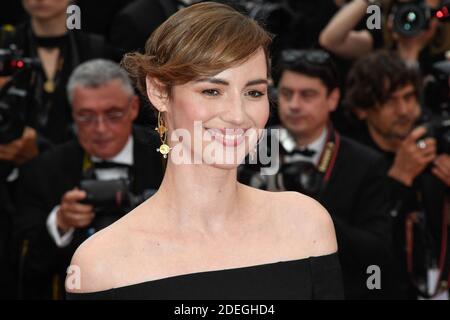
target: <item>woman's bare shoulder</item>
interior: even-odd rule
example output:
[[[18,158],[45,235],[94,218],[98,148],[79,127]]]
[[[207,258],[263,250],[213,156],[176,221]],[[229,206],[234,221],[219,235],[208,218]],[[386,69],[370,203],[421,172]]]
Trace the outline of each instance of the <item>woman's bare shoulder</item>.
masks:
[[[272,192],[264,191],[260,195],[262,200],[267,208],[270,208],[274,220],[287,241],[293,241],[292,244],[297,244],[295,247],[301,248],[298,244],[302,244],[303,251],[306,250],[309,252],[303,252],[308,256],[318,256],[333,253],[337,251],[337,246],[334,225],[330,215],[326,209],[318,202],[312,198],[298,192]]]
[[[319,202],[312,198],[297,192],[282,192],[278,195],[283,198],[281,202],[283,204],[280,208],[279,214],[286,214],[286,228],[292,235],[292,239],[296,241],[301,239],[306,242],[310,256],[317,256],[326,255],[337,251],[337,244],[334,226],[331,216],[328,212]],[[297,232],[301,229],[301,233]]]
[[[126,235],[125,227],[120,223],[116,223],[94,234],[80,245],[73,256],[66,280],[66,291],[74,293],[85,293],[106,290],[114,287],[116,276],[114,272],[117,268],[118,263],[121,253],[125,252],[129,241]]]

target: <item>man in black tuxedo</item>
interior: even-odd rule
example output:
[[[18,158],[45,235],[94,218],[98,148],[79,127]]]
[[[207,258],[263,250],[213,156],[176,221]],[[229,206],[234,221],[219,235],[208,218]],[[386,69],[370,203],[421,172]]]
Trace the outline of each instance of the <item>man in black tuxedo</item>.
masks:
[[[330,123],[330,114],[338,105],[340,94],[336,69],[327,52],[319,50],[287,50],[282,52],[280,62],[275,71],[275,79],[278,84],[278,112],[282,126],[270,129],[270,139],[277,139],[275,145],[279,147],[279,154],[270,150],[271,161],[280,164],[275,175],[261,175],[258,164],[241,167],[240,175],[241,181],[255,187],[277,191],[285,190],[302,192],[318,200],[330,213],[335,225],[344,280],[345,296],[351,299],[363,299],[388,297],[388,267],[391,257],[390,231],[391,220],[386,199],[388,198],[383,185],[385,178],[382,173],[383,162],[382,157],[375,152],[354,141],[339,134]],[[381,290],[367,288],[367,279],[375,272],[367,267],[373,265],[379,266],[381,270]],[[369,280],[369,284],[378,287],[377,280]]]
[[[66,270],[77,247],[92,234],[119,218],[132,208],[126,206],[114,209],[100,210],[87,199],[87,192],[80,189],[82,180],[90,179],[110,183],[129,180],[129,190],[133,195],[150,194],[159,187],[163,174],[162,162],[156,151],[158,144],[158,137],[154,131],[140,128],[133,128],[133,122],[138,113],[138,99],[135,95],[127,74],[115,63],[105,60],[93,60],[79,65],[71,76],[68,85],[68,95],[72,105],[72,111],[77,131],[77,140],[69,142],[43,154],[20,169],[19,184],[20,193],[18,198],[19,214],[15,219],[16,233],[20,248],[19,266],[24,298],[60,298],[65,295],[63,289]]]

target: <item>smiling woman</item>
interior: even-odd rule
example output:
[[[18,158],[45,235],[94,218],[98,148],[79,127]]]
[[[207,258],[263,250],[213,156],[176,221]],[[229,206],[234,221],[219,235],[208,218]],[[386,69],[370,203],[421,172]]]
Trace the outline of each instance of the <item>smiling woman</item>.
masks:
[[[256,22],[225,5],[209,2],[205,2],[180,10],[159,27],[147,42],[145,54],[129,54],[124,59],[123,64],[135,80],[140,91],[146,95],[161,115],[158,132],[176,137],[167,142],[171,147],[164,179],[157,193],[137,208],[111,226],[97,233],[79,247],[71,262],[80,272],[76,275],[70,275],[66,284],[70,299],[307,299],[342,298],[342,288],[333,223],[325,209],[312,199],[297,193],[271,193],[247,187],[237,182],[237,162],[219,163],[211,159],[209,154],[200,154],[191,144],[196,135],[209,135],[211,139],[200,138],[203,147],[239,151],[245,156],[249,151],[242,138],[247,132],[264,128],[268,117],[269,105],[267,94],[269,67],[268,47],[272,38]],[[185,152],[200,156],[201,161],[193,163],[174,163],[175,142]],[[177,140],[177,131],[187,132],[192,139]]]
[[[267,121],[269,109],[267,90],[270,68],[269,47],[272,37],[252,19],[246,19],[232,8],[219,4],[208,3],[195,5],[192,9],[183,10],[183,14],[175,15],[154,32],[146,44],[145,54],[131,53],[124,57],[122,64],[130,73],[142,95],[147,96],[152,104],[162,113],[162,118],[168,129],[169,145],[177,148],[168,160],[185,159],[187,153],[190,159],[199,159],[203,162],[238,165],[256,142],[258,133],[256,129],[262,129]],[[227,108],[233,98],[234,111],[221,119],[216,119]],[[204,129],[200,135],[194,135],[194,121],[201,121]],[[246,78],[236,77],[236,66],[243,64],[246,70],[240,74]],[[236,84],[240,87],[239,103],[231,92]],[[190,133],[190,139],[184,139],[186,128]],[[170,99],[171,107],[166,106]],[[183,143],[179,143],[182,135]],[[196,150],[191,147],[197,145]]]
[[[254,21],[250,19],[245,19],[234,10],[224,5],[210,3],[192,6],[191,9],[183,10],[183,14],[176,14],[154,32],[147,42],[145,48],[145,54],[132,53],[125,56],[122,63],[136,81],[137,86],[143,95],[147,95],[146,77],[158,79],[164,87],[164,92],[170,96],[172,87],[177,84],[183,84],[193,80],[197,80],[215,75],[222,71],[246,60],[260,48],[264,50],[267,73],[270,69],[268,49],[272,37]]]

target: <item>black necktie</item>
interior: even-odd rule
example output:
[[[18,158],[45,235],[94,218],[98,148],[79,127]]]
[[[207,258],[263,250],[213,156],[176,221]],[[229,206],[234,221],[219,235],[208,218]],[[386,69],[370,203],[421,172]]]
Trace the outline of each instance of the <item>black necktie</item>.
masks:
[[[316,151],[308,148],[304,148],[300,149],[297,148],[287,154],[292,155],[298,154],[302,155],[306,157],[313,157],[316,153]]]

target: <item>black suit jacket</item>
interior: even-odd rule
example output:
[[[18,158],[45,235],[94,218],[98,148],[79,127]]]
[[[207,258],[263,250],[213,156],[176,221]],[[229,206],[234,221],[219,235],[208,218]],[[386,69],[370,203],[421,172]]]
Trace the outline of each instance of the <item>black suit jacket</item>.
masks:
[[[390,294],[385,286],[386,280],[383,276],[382,291],[371,291],[367,289],[366,280],[371,275],[366,273],[368,266],[373,265],[379,265],[385,276],[392,260],[391,245],[391,219],[389,213],[388,193],[385,187],[384,158],[376,152],[348,138],[341,136],[340,146],[337,152],[335,164],[328,182],[317,199],[329,212],[334,222],[339,250],[339,255],[342,267],[344,281],[345,295],[349,299],[383,298]],[[244,183],[249,183],[249,172],[245,170],[239,180]],[[280,153],[283,148],[280,144]],[[254,166],[251,170],[255,170]]]
[[[19,258],[21,269],[23,294],[24,298],[58,298],[64,295],[63,286],[66,270],[76,249],[88,236],[87,229],[77,229],[69,246],[62,248],[58,248],[47,230],[46,223],[49,214],[54,207],[59,204],[64,193],[79,185],[82,178],[82,168],[84,152],[77,141],[71,141],[43,154],[20,169],[20,175],[18,183],[20,192],[18,200],[19,211],[15,221],[15,241],[21,245],[19,252],[23,253]],[[136,194],[140,193],[146,189],[157,189],[162,181],[163,173],[162,161],[160,155],[156,150],[159,141],[155,133],[148,130],[134,128],[133,134],[134,140],[134,164],[131,175],[134,181],[130,191]],[[24,241],[28,242],[26,255],[23,251]],[[58,286],[53,285],[57,278]],[[59,292],[54,288],[59,288]]]
[[[341,136],[341,144],[330,180],[319,200],[329,212],[334,222],[343,272],[346,297],[352,299],[390,298],[393,294],[389,281],[392,276],[392,219],[390,215],[392,204],[389,200],[389,192],[386,186],[387,178],[384,172],[385,160],[381,155],[351,139]],[[366,282],[369,276],[366,269],[372,265],[380,266],[381,273],[381,290],[368,290]]]

